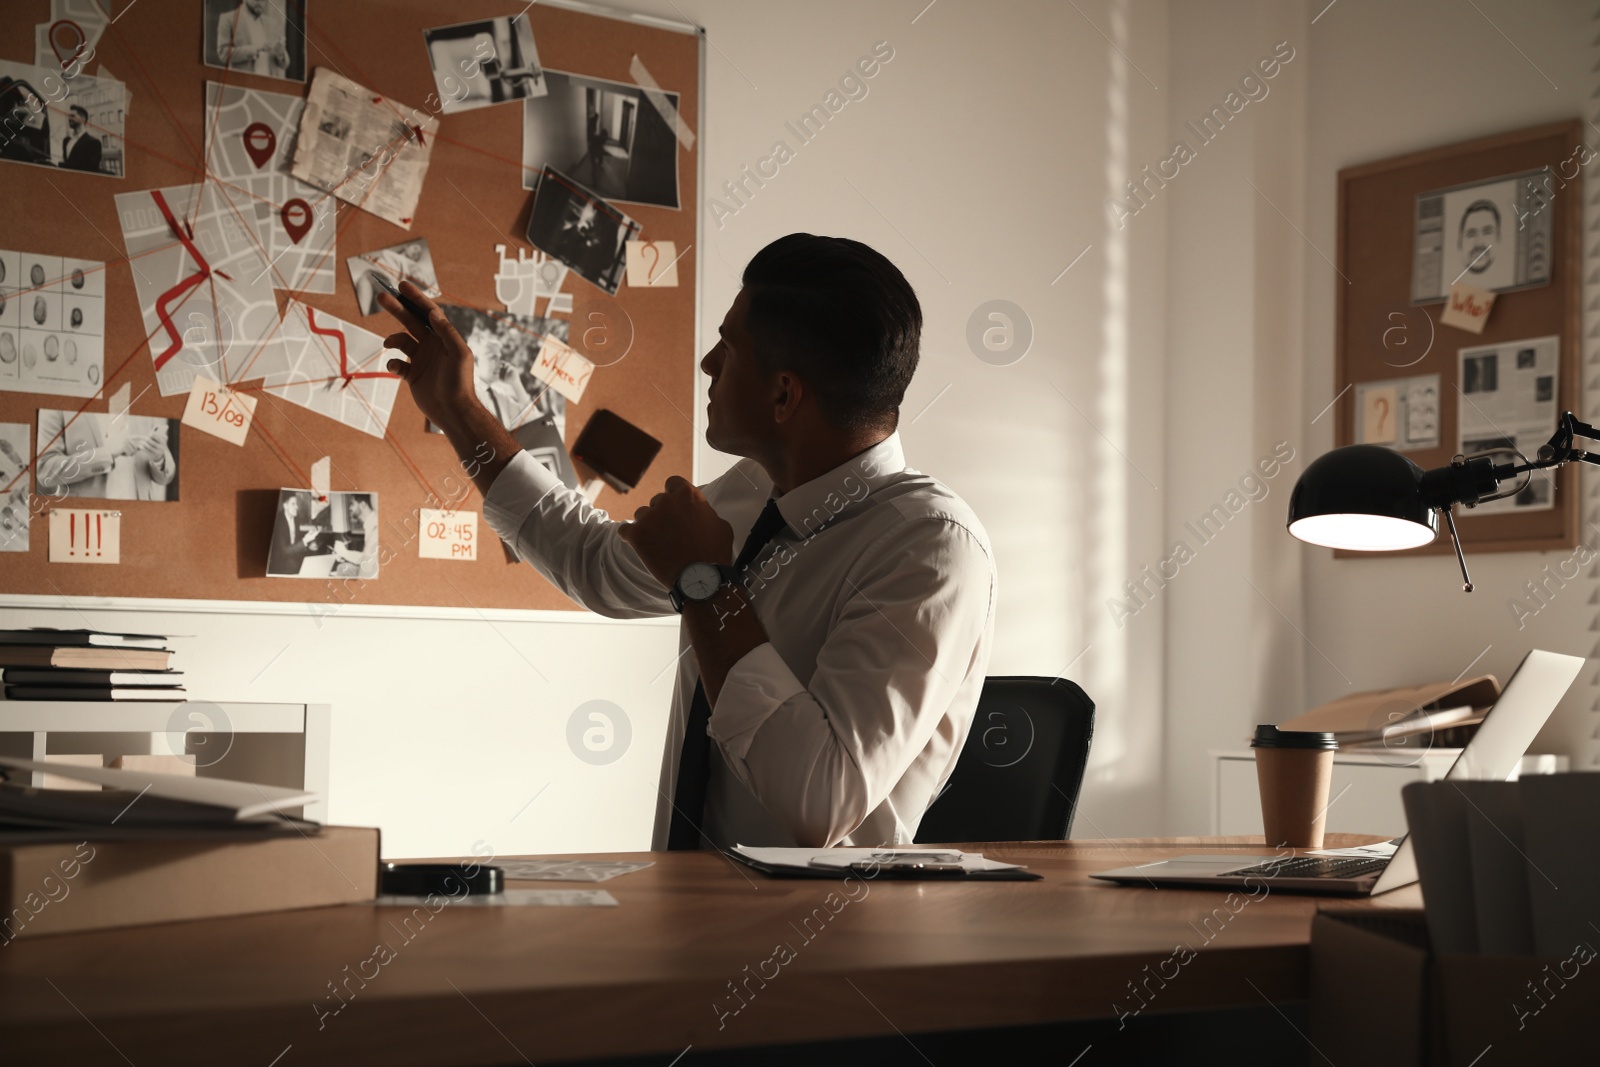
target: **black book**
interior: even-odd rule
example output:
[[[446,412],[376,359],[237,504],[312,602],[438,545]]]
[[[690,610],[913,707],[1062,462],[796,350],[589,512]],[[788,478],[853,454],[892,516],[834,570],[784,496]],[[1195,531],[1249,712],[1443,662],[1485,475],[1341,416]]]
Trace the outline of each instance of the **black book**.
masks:
[[[92,646],[116,648],[163,648],[167,639],[166,635],[97,631],[84,629],[37,628],[0,630],[0,645],[47,645],[59,647],[85,647]]]
[[[187,700],[182,686],[102,687],[48,686],[28,686],[4,685],[4,696],[6,701],[176,701]]]
[[[177,686],[182,684],[183,672],[174,670],[117,670],[39,667],[35,668],[7,667],[0,671],[0,680],[7,685],[57,685],[102,687],[123,685],[136,686]]]

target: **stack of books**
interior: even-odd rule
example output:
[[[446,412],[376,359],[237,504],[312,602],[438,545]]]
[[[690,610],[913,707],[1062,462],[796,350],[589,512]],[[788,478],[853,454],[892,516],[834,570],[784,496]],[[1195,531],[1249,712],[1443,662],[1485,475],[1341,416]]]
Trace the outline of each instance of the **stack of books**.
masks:
[[[181,672],[170,668],[171,650],[165,647],[169,637],[161,635],[41,628],[0,631],[0,687],[6,700],[114,701],[177,701],[186,699]]]

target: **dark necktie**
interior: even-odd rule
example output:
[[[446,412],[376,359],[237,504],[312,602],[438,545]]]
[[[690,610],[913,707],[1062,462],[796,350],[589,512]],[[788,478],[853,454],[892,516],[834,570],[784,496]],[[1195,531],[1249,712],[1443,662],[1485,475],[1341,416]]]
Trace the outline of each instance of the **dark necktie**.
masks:
[[[698,848],[709,772],[710,756],[710,740],[706,731],[712,709],[702,683],[697,681],[681,751],[667,846],[669,850],[690,850]],[[776,534],[787,526],[774,500],[770,499],[756,521],[734,565],[734,569],[742,573]]]

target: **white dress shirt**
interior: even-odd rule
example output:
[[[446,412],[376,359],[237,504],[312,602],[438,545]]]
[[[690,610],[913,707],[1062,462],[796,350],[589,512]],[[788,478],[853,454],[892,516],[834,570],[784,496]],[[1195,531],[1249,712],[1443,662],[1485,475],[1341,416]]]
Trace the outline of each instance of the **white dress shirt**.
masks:
[[[714,846],[891,845],[911,842],[922,816],[952,772],[971,725],[990,656],[997,576],[986,533],[969,507],[944,485],[906,466],[897,433],[833,470],[776,498],[787,525],[747,569],[752,605],[769,638],[732,666],[709,719],[712,754],[702,833]],[[580,605],[610,618],[672,615],[666,590],[618,534],[620,527],[523,451],[499,474],[484,502],[485,520],[519,554]],[[665,849],[679,757],[699,669],[684,626],[660,785],[652,847]],[[743,460],[701,489],[717,512],[733,526],[736,554],[774,488],[758,463]]]

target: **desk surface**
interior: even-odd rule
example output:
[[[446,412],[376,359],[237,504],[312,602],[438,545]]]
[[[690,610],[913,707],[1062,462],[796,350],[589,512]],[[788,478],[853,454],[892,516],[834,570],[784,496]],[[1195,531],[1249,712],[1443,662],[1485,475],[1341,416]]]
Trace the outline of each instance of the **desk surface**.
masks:
[[[352,906],[20,940],[0,949],[0,1045],[21,1062],[269,1064],[291,1045],[283,1066],[386,1061],[392,1064],[483,1064],[652,1053],[673,1057],[691,1045],[702,1049],[1111,1017],[1139,1008],[1129,983],[1140,986],[1148,1011],[1249,1006],[1307,999],[1310,917],[1325,899],[1272,892],[1255,902],[1220,891],[1116,887],[1087,879],[1091,872],[1198,850],[1262,851],[1259,839],[1211,838],[1014,843],[965,846],[1043,873],[1040,883],[859,882],[847,897],[840,882],[769,879],[713,853],[617,854],[586,859],[654,859],[655,866],[601,884],[621,902],[617,908],[447,908],[404,927],[405,909]],[[1418,907],[1421,895],[1414,885],[1365,903],[1371,907]],[[1376,841],[1367,835],[1330,835],[1329,847]],[[576,888],[573,884],[544,882],[513,887]]]

